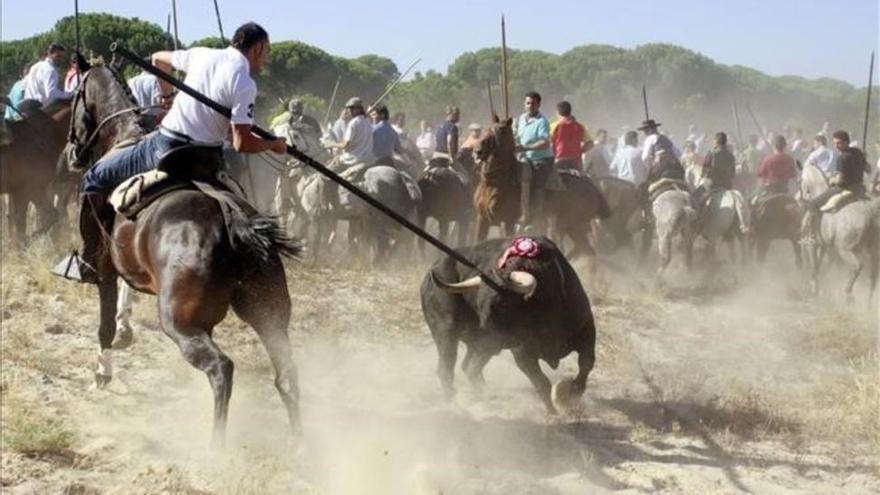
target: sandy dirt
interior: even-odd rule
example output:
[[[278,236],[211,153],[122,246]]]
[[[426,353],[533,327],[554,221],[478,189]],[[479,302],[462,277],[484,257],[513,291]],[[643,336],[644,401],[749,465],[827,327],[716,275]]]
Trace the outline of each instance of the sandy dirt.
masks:
[[[487,388],[477,392],[457,373],[458,394],[452,403],[443,402],[436,374],[437,355],[419,308],[418,287],[426,266],[381,271],[290,263],[288,271],[294,315],[290,330],[300,379],[304,439],[290,440],[283,408],[274,388],[272,368],[253,331],[231,315],[215,330],[216,341],[236,364],[227,449],[219,453],[209,448],[212,400],[206,377],[186,364],[157,324],[154,298],[143,295],[135,306],[135,345],[114,353],[115,378],[106,389],[92,389],[92,370],[97,348],[97,291],[53,278],[47,271],[58,251],[38,242],[22,253],[4,248],[2,271],[2,445],[0,481],[3,494],[420,494],[751,493],[792,494],[880,493],[880,394],[877,310],[840,302],[834,286],[818,299],[807,297],[804,280],[791,276],[794,266],[783,256],[763,269],[699,270],[686,279],[680,274],[663,287],[635,271],[626,255],[592,273],[583,263],[576,264],[591,297],[598,327],[597,362],[582,403],[558,417],[548,417],[530,385],[506,351],[491,361],[486,370]],[[576,373],[573,355],[554,370],[544,367],[554,382]]]

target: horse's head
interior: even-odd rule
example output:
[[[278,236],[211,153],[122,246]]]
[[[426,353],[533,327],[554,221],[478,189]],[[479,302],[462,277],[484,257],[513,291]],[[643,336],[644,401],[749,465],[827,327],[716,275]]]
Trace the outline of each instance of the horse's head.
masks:
[[[486,130],[475,148],[474,153],[478,161],[484,163],[490,161],[490,159],[509,155],[512,159],[514,155],[515,143],[512,130],[512,121],[511,117],[501,122],[497,115],[494,116],[492,125],[488,126]]]
[[[78,90],[73,100],[68,141],[64,154],[68,167],[74,169],[87,168],[116,144],[127,139],[141,136],[145,132],[139,122],[138,115],[139,109],[129,87],[117,72],[103,65],[96,65],[84,73]]]

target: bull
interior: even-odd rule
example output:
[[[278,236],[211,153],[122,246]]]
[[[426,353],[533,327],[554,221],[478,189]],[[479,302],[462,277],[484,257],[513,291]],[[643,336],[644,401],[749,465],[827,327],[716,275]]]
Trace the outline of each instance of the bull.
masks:
[[[421,284],[421,301],[423,313],[437,348],[439,359],[438,373],[443,390],[448,400],[454,395],[453,381],[459,341],[467,347],[462,370],[475,387],[484,385],[483,369],[491,358],[505,349],[510,349],[517,365],[532,383],[550,414],[557,414],[555,403],[564,404],[584,394],[587,378],[595,362],[595,324],[589,300],[575,271],[554,243],[545,237],[525,238],[495,239],[461,249],[461,253],[474,262],[485,273],[491,273],[507,291],[498,292],[482,283],[481,278],[449,257],[437,259]],[[540,368],[539,359],[556,369],[560,360],[573,352],[578,352],[578,373],[574,379],[568,378],[552,386],[550,381]]]

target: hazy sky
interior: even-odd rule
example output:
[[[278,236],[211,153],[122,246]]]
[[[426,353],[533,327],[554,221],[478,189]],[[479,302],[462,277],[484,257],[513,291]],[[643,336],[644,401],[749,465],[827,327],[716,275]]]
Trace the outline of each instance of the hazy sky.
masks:
[[[497,1],[461,0],[425,1],[359,0],[309,1],[255,0],[218,0],[227,38],[242,21],[253,20],[265,26],[273,40],[297,39],[337,55],[350,56],[373,53],[391,57],[402,70],[418,57],[423,59],[417,70],[435,69],[443,72],[459,53],[499,44],[499,20],[502,9],[507,18],[509,46],[561,53],[576,45],[602,43],[630,48],[649,42],[671,42],[699,52],[721,63],[747,65],[772,75],[793,74],[810,78],[835,77],[863,87],[866,83],[870,53],[878,45],[878,0],[743,0],[732,2],[713,0],[631,0],[542,2],[515,0]],[[49,30],[58,19],[73,12],[74,0],[43,0],[36,3],[26,0],[2,0],[2,40],[18,39]],[[79,0],[81,12],[105,12],[152,21],[164,27],[172,0]],[[218,33],[212,0],[177,0],[180,38],[186,42]]]

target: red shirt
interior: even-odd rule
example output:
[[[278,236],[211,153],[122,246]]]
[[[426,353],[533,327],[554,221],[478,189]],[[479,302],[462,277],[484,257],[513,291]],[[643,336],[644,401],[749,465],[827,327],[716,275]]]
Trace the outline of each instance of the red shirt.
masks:
[[[551,138],[554,155],[557,160],[562,159],[572,159],[576,161],[579,168],[582,168],[582,147],[586,134],[584,127],[572,117],[562,117],[552,125],[551,132]]]
[[[759,167],[757,174],[759,178],[763,179],[765,184],[779,183],[783,183],[796,177],[797,173],[795,160],[790,156],[784,153],[774,153],[764,158]]]

